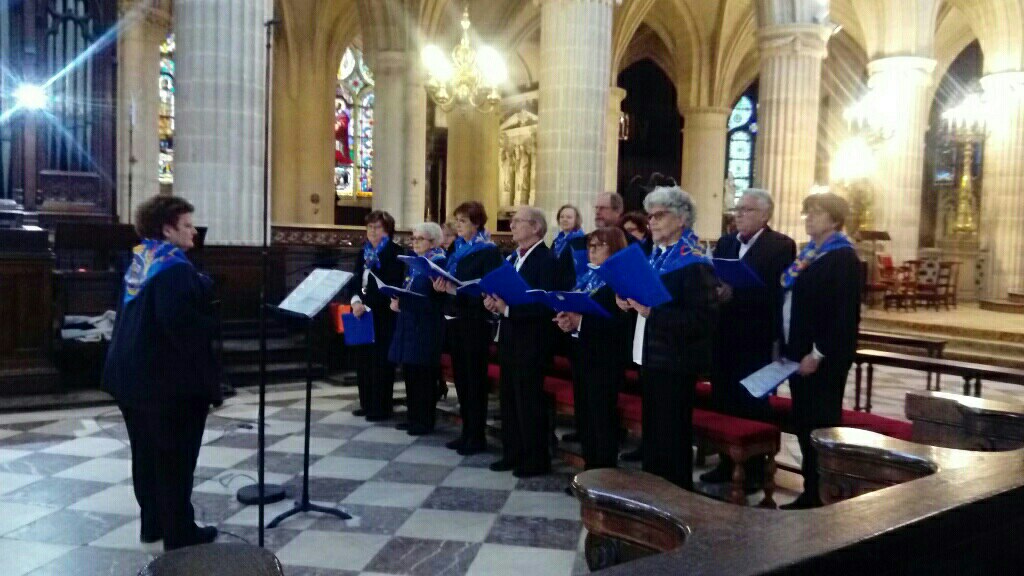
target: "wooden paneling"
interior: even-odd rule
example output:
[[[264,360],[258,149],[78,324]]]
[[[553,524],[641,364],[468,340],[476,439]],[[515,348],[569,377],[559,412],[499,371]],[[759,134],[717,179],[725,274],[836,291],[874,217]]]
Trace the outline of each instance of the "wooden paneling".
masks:
[[[32,392],[49,390],[55,382],[56,374],[50,363],[49,354],[52,333],[51,296],[51,273],[53,265],[53,258],[48,251],[35,255],[28,254],[8,255],[0,254],[0,392]]]

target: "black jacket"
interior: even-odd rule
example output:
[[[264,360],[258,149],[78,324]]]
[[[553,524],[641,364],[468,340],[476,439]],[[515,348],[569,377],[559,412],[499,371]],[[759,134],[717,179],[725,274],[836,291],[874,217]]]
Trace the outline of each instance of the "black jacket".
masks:
[[[453,274],[455,278],[461,281],[467,281],[481,278],[501,265],[502,257],[499,249],[495,246],[490,246],[467,255],[460,259]],[[446,314],[463,319],[490,320],[492,315],[484,308],[482,298],[459,295],[450,298]]]
[[[710,375],[712,351],[716,338],[718,307],[716,290],[717,280],[711,264],[695,263],[662,275],[662,281],[672,297],[671,301],[653,308],[645,323],[642,363],[644,368],[693,376]]]
[[[557,258],[558,264],[556,279],[557,290],[568,291],[575,289],[577,281],[573,252],[580,254],[581,258],[588,258],[587,240],[585,235],[570,240],[567,246]],[[654,245],[650,240],[638,241],[630,234],[624,232],[628,245],[639,243],[645,254],[649,256]]]
[[[742,259],[764,282],[764,287],[733,288],[732,300],[720,304],[716,372],[718,376],[730,381],[737,381],[771,362],[773,347],[776,340],[781,311],[781,295],[780,276],[796,257],[796,246],[793,239],[766,227]],[[714,251],[714,258],[735,259],[739,257],[740,243],[735,233],[720,238]]]
[[[499,316],[499,338],[498,349],[503,362],[524,365],[540,364],[545,366],[550,362],[553,313],[550,308],[541,304],[530,304],[526,305],[509,306],[509,317]],[[551,290],[555,289],[557,262],[547,245],[541,242],[533,250],[522,264],[519,274],[532,289]],[[515,254],[508,259],[514,264]]]
[[[394,331],[395,321],[395,314],[390,308],[390,298],[380,293],[376,282],[371,276],[367,282],[365,293],[360,293],[362,278],[365,267],[364,252],[360,249],[357,255],[354,271],[355,277],[345,286],[346,300],[359,295],[364,305],[372,309],[376,343],[389,346]],[[401,286],[405,273],[405,266],[397,257],[404,254],[404,250],[392,241],[389,241],[379,255],[380,266],[370,271],[385,283],[392,286]]]
[[[614,292],[610,286],[603,286],[591,298],[607,311],[612,317],[606,318],[595,315],[584,315],[582,321],[577,339],[580,355],[588,367],[598,366],[602,369],[621,371],[629,359],[632,329],[635,324],[635,315],[624,312],[616,305]]]
[[[785,348],[785,357],[798,362],[816,346],[821,353],[832,362],[842,364],[852,362],[855,355],[860,316],[861,282],[859,258],[853,249],[845,248],[828,252],[815,261],[798,276],[792,289],[792,300],[789,338]]]
[[[176,264],[159,273],[148,282],[137,296],[127,304],[122,304],[117,317],[103,372],[102,388],[111,394],[120,404],[140,408],[154,407],[172,400],[191,400],[219,404],[222,399],[220,384],[220,365],[212,344],[218,329],[217,319],[212,303],[212,291],[190,264]]]

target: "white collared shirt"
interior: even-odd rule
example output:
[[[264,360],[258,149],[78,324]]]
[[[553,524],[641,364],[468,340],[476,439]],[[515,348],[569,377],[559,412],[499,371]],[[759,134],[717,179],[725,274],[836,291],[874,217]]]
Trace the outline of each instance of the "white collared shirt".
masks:
[[[743,243],[740,239],[739,235],[737,235],[737,239],[740,243],[738,258],[742,259],[744,256],[754,244],[763,232],[764,232],[765,228],[763,227],[756,232],[753,236],[747,243]]]
[[[638,313],[633,340],[632,355],[633,360],[637,365],[642,365],[644,338],[644,333],[647,319]],[[672,246],[656,245],[655,250],[667,251]]]

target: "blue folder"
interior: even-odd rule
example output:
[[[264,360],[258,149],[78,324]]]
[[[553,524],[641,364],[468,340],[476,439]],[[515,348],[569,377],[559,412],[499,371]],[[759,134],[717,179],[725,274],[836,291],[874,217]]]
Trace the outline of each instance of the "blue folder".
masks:
[[[497,295],[510,306],[516,306],[536,303],[535,299],[528,293],[531,289],[511,264],[505,261],[500,266],[483,277],[478,284],[482,293]]]
[[[431,280],[441,277],[453,283],[457,286],[463,284],[447,272],[423,256],[417,256],[401,255],[397,258],[406,264],[409,268],[417,271],[418,273],[427,275]]]
[[[353,313],[342,314],[342,321],[344,329],[345,345],[350,346],[373,344],[375,341],[375,335],[372,311],[368,311],[363,314],[361,318],[356,318]]]
[[[737,259],[724,259],[714,258],[713,264],[717,277],[723,282],[735,288],[763,288],[765,285],[761,278],[744,261]]]
[[[614,291],[621,299],[632,299],[643,306],[654,307],[670,301],[671,297],[657,273],[649,263],[648,258],[638,244],[632,244],[628,247],[614,254],[595,271]]]
[[[422,294],[409,290],[407,290],[393,286],[387,285],[381,285],[378,290],[386,296],[390,298],[398,298],[400,299],[408,297],[419,299],[427,298]]]
[[[472,297],[481,297],[485,295],[480,285],[480,280],[464,283],[456,288],[456,294]]]
[[[612,317],[607,310],[595,301],[586,292],[575,292],[532,290],[528,292],[537,302],[544,304],[557,312],[572,312],[581,314],[594,315],[606,318]]]

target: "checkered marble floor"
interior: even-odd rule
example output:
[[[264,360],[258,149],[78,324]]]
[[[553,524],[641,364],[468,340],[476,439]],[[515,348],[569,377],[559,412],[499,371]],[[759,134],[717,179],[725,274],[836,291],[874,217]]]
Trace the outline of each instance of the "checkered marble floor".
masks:
[[[583,531],[577,501],[562,492],[574,470],[561,464],[550,477],[522,480],[486,469],[498,451],[463,458],[442,446],[457,430],[445,424],[434,435],[415,438],[393,429],[393,422],[374,425],[352,415],[355,389],[317,383],[313,402],[310,483],[312,501],[345,509],[355,517],[347,522],[313,513],[291,517],[278,528],[266,531],[266,544],[283,561],[288,576],[331,576],[357,574],[472,575],[565,575],[587,572],[582,556]],[[138,512],[131,486],[130,452],[124,426],[116,407],[100,407],[57,411],[0,414],[0,572],[6,576],[132,575],[161,552],[161,545],[140,545]],[[257,510],[237,503],[234,492],[253,481],[256,473],[256,395],[243,390],[208,418],[193,497],[199,522],[220,527],[223,541],[257,541]],[[298,496],[301,486],[304,386],[276,386],[268,396],[267,479],[288,487],[290,497]],[[924,388],[923,374],[879,368],[876,373],[874,412],[901,418],[904,392]],[[800,491],[801,477],[780,469],[776,501],[786,503]],[[1021,399],[1014,387],[986,384],[985,397]],[[790,436],[778,459],[797,466],[800,451]],[[291,507],[291,499],[266,507],[267,521]],[[847,407],[852,406],[852,381],[848,388]],[[756,504],[761,494],[753,494],[749,501]],[[713,494],[717,487],[702,487]]]

